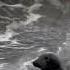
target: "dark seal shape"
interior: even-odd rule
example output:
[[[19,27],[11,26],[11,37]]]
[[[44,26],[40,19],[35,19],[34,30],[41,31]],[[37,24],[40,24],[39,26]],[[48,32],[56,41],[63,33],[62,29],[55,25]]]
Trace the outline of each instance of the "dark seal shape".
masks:
[[[43,54],[40,56],[39,57],[37,60],[33,61],[33,65],[36,67],[40,68],[42,70],[63,70],[62,66],[60,62],[60,61],[57,56],[50,53],[48,54]]]

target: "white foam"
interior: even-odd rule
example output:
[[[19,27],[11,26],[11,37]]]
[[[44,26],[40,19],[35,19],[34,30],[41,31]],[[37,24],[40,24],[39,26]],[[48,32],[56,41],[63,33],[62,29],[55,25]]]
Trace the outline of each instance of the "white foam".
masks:
[[[4,63],[0,64],[0,70],[3,70],[4,68],[8,63]]]
[[[38,19],[42,17],[41,15],[37,14],[30,13],[30,14],[31,15],[27,16],[27,20],[23,22],[24,21],[20,21],[21,24],[26,25],[33,23],[34,21],[38,21]]]

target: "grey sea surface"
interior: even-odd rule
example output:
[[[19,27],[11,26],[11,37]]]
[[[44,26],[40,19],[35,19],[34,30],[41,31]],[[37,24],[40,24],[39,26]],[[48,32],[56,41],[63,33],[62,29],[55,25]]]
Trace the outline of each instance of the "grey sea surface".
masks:
[[[61,47],[62,49],[59,53],[60,57],[65,60],[62,60],[66,62],[65,67],[67,64],[68,68],[65,69],[68,70],[69,70],[69,62],[70,57],[69,53],[70,49],[69,45],[70,41],[70,10],[69,11],[70,7],[69,4],[70,2],[62,1],[62,2],[58,0],[29,0],[0,0],[0,70],[26,70],[27,67],[29,69],[27,70],[35,69],[35,68],[28,65],[23,65],[26,63],[24,62],[31,61],[33,59],[34,59],[40,55],[41,53],[48,52],[48,51],[56,53],[59,49],[57,48]],[[66,57],[67,59],[67,60],[65,59]],[[39,70],[38,68],[37,70]]]

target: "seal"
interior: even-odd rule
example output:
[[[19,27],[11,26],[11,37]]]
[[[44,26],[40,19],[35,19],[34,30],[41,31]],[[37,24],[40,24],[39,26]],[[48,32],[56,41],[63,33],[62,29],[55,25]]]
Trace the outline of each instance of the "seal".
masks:
[[[38,59],[34,61],[33,60],[33,65],[36,67],[40,68],[42,70],[63,70],[63,68],[59,59],[57,56],[51,53],[47,53],[40,55]]]

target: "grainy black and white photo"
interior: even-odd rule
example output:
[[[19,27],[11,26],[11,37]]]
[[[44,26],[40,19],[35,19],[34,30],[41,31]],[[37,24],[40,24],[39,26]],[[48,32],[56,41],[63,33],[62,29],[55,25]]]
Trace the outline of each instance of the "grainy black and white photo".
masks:
[[[70,0],[0,0],[0,70],[70,70]]]

